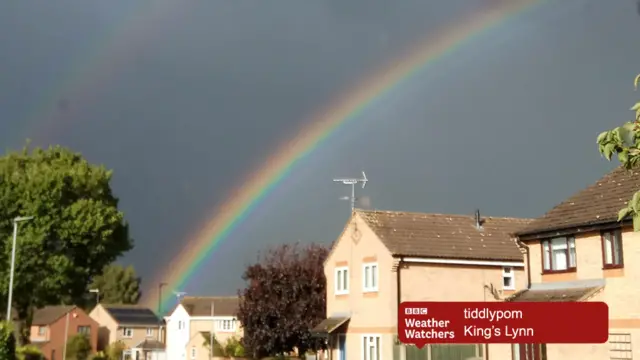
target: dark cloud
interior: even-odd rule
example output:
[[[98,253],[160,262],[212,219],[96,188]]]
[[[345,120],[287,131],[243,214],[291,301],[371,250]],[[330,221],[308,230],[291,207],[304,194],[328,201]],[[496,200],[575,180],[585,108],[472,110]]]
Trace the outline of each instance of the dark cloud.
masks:
[[[258,167],[269,161],[269,154],[293,136],[333,100],[348,96],[345,92],[373,70],[391,62],[414,45],[439,34],[439,30],[497,2],[488,0],[410,1],[349,0],[305,1],[291,0],[190,2],[159,20],[135,27],[123,20],[153,3],[118,0],[103,2],[60,0],[48,5],[32,0],[0,2],[0,141],[3,148],[20,146],[26,137],[45,132],[41,143],[62,143],[85,153],[91,160],[115,169],[115,189],[130,222],[137,247],[123,261],[135,264],[145,279],[166,270],[167,264],[223,201]],[[540,3],[528,11],[467,41],[448,55],[410,76],[399,87],[373,102],[303,159],[242,225],[217,250],[187,290],[192,293],[232,293],[239,284],[243,265],[255,259],[256,251],[270,244],[299,240],[330,243],[340,231],[349,213],[349,204],[338,199],[348,192],[331,181],[334,176],[355,176],[364,169],[372,182],[358,192],[361,206],[412,211],[471,213],[477,208],[487,215],[537,216],[579,188],[591,183],[612,166],[598,158],[595,135],[629,118],[627,110],[637,95],[630,85],[640,59],[640,49],[635,45],[640,28],[634,2],[570,0]],[[62,93],[63,86],[87,66],[113,59],[116,65],[102,66],[90,87]],[[48,101],[55,101],[50,113],[61,119],[50,133],[33,114]],[[125,45],[130,35],[138,41],[118,53],[108,53],[110,39]],[[114,30],[129,28],[147,31],[109,39]]]

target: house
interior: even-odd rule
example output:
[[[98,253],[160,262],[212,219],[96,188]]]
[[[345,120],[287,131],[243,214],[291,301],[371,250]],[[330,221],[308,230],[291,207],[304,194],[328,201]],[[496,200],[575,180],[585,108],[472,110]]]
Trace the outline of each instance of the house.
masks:
[[[88,336],[93,350],[97,350],[97,341],[99,324],[92,319],[81,309],[75,306],[49,306],[36,310],[33,316],[32,324],[30,330],[30,342],[40,348],[44,355],[49,360],[62,360],[65,345],[68,340],[78,334],[84,334]]]
[[[205,344],[206,337],[212,334],[219,343],[223,345],[230,339],[234,337],[238,339],[242,338],[242,329],[236,318],[239,304],[239,296],[229,297],[184,297],[165,319],[167,328],[167,339],[166,346],[168,359],[209,360],[209,348]]]
[[[312,330],[317,336],[325,336],[329,350],[328,357],[333,360],[352,360],[449,359],[453,360],[486,357],[486,345],[431,345],[420,350],[413,346],[404,346],[397,342],[397,310],[401,301],[499,301],[525,286],[524,257],[510,234],[529,223],[528,219],[489,217],[481,217],[479,210],[474,216],[415,213],[391,211],[375,211],[355,210],[338,239],[334,243],[325,263],[325,273],[327,281],[327,318]],[[507,357],[510,351],[509,346],[502,350]],[[452,351],[459,353],[459,357],[453,357]]]
[[[163,324],[162,320],[156,316],[154,312],[148,308],[136,305],[113,305],[99,304],[91,311],[90,315],[100,326],[98,340],[98,347],[101,351],[109,345],[118,342],[122,343],[126,349],[124,353],[126,359],[142,359],[151,358],[152,353],[162,352],[162,344],[164,343]]]
[[[632,172],[621,168],[617,168],[587,188],[573,195],[516,233],[519,242],[525,250],[529,281],[528,288],[512,296],[508,301],[605,301],[609,307],[609,338],[607,344],[581,345],[569,345],[549,344],[545,345],[515,344],[512,350],[514,360],[531,359],[565,360],[580,359],[625,359],[640,358],[640,295],[638,284],[640,276],[640,234],[633,231],[630,220],[617,221],[618,213],[640,187],[640,174],[636,169]]]

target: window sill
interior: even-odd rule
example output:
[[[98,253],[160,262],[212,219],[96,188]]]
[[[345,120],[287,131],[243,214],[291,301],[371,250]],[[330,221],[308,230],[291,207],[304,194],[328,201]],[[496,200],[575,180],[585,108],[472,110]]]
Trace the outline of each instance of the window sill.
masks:
[[[337,296],[339,296],[348,295],[349,293],[348,291],[344,292],[345,291],[342,291],[338,292],[333,293]]]
[[[377,293],[379,291],[376,287],[376,289],[363,289],[363,293]]]
[[[502,290],[507,292],[511,292],[516,290],[516,288],[514,287],[503,287]]]
[[[623,269],[624,267],[624,265],[607,265],[603,267],[602,270],[610,270]]]
[[[577,272],[577,269],[575,268],[571,268],[573,269],[559,270],[545,270],[540,274],[543,275],[564,274],[565,273],[573,273]]]

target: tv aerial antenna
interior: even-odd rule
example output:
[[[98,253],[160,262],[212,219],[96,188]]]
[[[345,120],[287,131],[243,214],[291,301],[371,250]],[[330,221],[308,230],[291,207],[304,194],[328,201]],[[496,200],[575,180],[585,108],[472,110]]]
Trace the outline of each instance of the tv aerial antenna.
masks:
[[[173,292],[176,297],[178,302],[180,302],[181,298],[185,296],[188,293],[184,292],[173,291]]]
[[[334,182],[338,182],[347,185],[351,185],[351,196],[346,196],[339,198],[342,200],[350,200],[352,212],[354,210],[357,198],[355,194],[355,188],[357,184],[361,183],[363,188],[365,188],[366,184],[369,180],[368,180],[364,171],[362,173],[362,178],[339,178],[333,179]]]

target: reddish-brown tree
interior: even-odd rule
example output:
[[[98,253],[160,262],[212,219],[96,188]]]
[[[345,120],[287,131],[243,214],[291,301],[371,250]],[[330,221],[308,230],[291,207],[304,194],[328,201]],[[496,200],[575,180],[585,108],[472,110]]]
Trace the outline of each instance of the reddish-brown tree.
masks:
[[[257,358],[288,353],[296,348],[302,357],[307,350],[316,350],[322,343],[311,336],[310,329],[326,317],[326,282],[323,265],[329,251],[327,247],[315,244],[305,245],[294,244],[275,247],[260,255],[256,264],[248,266],[242,278],[247,282],[247,287],[239,292],[241,299],[238,318],[243,326],[244,332],[243,344],[248,355]]]

